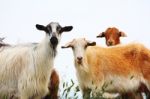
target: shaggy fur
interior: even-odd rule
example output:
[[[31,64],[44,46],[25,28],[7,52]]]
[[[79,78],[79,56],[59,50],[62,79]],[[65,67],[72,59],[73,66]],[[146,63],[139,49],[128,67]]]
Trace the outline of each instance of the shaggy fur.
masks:
[[[1,99],[4,95],[5,96],[22,99],[40,99],[45,96],[48,92],[48,85],[50,78],[49,80],[54,64],[54,58],[56,54],[56,49],[59,42],[61,33],[64,32],[72,30],[72,26],[61,27],[58,23],[52,22],[46,26],[36,24],[36,28],[39,30],[45,31],[46,35],[44,39],[39,43],[35,44],[34,43],[17,45],[8,47],[6,46],[1,47],[0,55],[0,97]]]
[[[55,69],[53,69],[50,77],[50,82],[48,86],[49,92],[49,94],[43,99],[58,99],[58,95],[59,83],[59,76]],[[1,39],[0,37],[0,48],[3,49],[1,48],[5,49],[5,47],[8,47],[12,45],[3,42],[3,40],[4,38]],[[36,43],[31,43],[34,44],[38,44]]]
[[[48,91],[47,87],[49,80],[49,75],[51,71],[53,64],[53,57],[52,55],[53,51],[51,50],[50,49],[49,43],[46,44],[44,40],[42,42],[33,46],[26,46],[20,45],[8,47],[0,53],[0,90],[1,96],[6,95],[16,95],[14,96],[19,97],[22,99],[27,99],[36,96],[38,96],[42,97],[47,94]],[[43,47],[45,46],[49,46],[49,48]]]

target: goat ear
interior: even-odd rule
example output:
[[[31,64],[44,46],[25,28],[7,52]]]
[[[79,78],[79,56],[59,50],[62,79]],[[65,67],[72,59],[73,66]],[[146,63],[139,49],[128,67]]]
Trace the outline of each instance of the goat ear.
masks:
[[[64,32],[68,32],[72,30],[73,28],[73,26],[66,26],[61,28],[61,33]]]
[[[67,48],[72,47],[71,43],[70,42],[68,43],[63,46],[60,47],[62,48]]]
[[[100,33],[97,37],[97,38],[101,37],[99,38],[105,37],[105,32]]]
[[[36,28],[39,30],[43,30],[46,31],[46,27],[42,25],[36,24]]]
[[[120,37],[127,37],[127,36],[124,32],[120,31],[119,34]]]
[[[95,46],[96,44],[96,42],[94,41],[87,41],[87,46]]]

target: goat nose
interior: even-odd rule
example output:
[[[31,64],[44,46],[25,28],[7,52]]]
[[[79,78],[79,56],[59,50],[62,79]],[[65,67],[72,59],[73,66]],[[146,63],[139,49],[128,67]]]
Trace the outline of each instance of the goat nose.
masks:
[[[50,39],[50,41],[53,47],[56,47],[58,43],[58,39],[54,36]]]
[[[80,57],[77,57],[77,59],[81,61],[82,59],[81,55]]]
[[[110,46],[114,44],[113,43],[112,41],[108,41],[108,43]]]

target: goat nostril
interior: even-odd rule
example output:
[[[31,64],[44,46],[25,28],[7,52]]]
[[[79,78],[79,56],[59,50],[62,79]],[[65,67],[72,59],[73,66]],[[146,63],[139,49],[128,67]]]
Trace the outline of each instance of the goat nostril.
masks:
[[[109,45],[113,45],[113,42],[111,41],[108,42]]]
[[[82,60],[82,57],[77,57],[78,60]]]

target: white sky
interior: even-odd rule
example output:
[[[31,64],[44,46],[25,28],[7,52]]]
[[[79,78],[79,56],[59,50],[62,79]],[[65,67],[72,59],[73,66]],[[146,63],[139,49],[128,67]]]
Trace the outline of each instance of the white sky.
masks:
[[[6,37],[5,42],[14,44],[20,42],[37,42],[41,40],[45,36],[43,32],[36,30],[35,25],[37,23],[41,24],[46,25],[52,21],[58,21],[62,26],[69,25],[74,25],[73,31],[64,33],[62,36],[61,42],[58,47],[58,53],[55,62],[55,66],[63,79],[67,79],[65,77],[69,79],[75,79],[75,72],[73,64],[73,55],[71,49],[62,49],[59,47],[72,39],[78,37],[85,37],[90,40],[94,40],[100,45],[105,46],[105,39],[97,39],[96,36],[101,32],[105,31],[109,27],[115,26],[120,30],[126,33],[128,37],[122,38],[122,43],[126,43],[134,41],[137,41],[142,43],[148,47],[150,47],[150,0],[0,0],[0,37]]]

